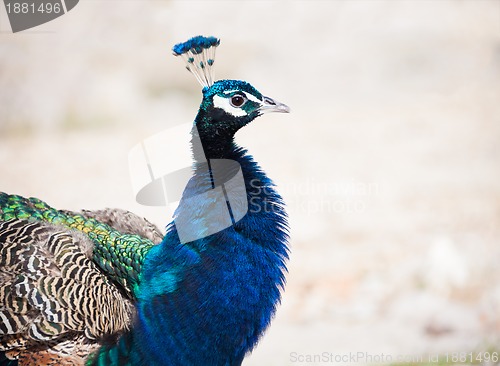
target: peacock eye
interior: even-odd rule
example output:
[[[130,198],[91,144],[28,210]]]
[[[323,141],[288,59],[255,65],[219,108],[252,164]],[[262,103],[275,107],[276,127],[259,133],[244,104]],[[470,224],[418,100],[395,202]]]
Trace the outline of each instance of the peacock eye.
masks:
[[[238,107],[238,108],[243,106],[247,100],[244,96],[240,95],[235,95],[230,98],[230,102],[233,107]]]

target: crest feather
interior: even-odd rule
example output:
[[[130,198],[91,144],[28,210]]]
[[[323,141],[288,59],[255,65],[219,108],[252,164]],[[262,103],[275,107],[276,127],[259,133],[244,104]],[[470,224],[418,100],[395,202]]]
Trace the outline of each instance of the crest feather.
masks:
[[[191,72],[202,86],[209,87],[214,84],[214,71],[213,66],[215,59],[215,53],[216,47],[220,44],[220,40],[214,37],[196,36],[183,43],[176,44],[172,49],[175,56],[181,56],[186,63],[187,70]]]

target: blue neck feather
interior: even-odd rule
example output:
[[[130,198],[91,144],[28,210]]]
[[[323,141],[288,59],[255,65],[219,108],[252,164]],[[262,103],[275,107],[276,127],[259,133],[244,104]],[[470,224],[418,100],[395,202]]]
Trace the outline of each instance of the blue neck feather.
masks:
[[[136,294],[138,315],[131,331],[123,335],[116,346],[103,347],[93,362],[100,365],[240,365],[246,353],[251,351],[270,322],[280,298],[280,291],[284,284],[285,262],[288,258],[287,238],[287,221],[281,198],[274,189],[272,182],[245,151],[234,144],[231,137],[231,143],[219,149],[214,150],[215,158],[233,159],[240,164],[247,192],[248,212],[244,217],[233,225],[215,234],[184,244],[180,244],[175,223],[170,224],[166,235],[162,243],[151,249],[146,258],[141,275],[141,282]],[[195,191],[206,185],[207,177],[198,171],[195,163],[195,173],[185,191]],[[194,209],[181,201],[179,211]]]

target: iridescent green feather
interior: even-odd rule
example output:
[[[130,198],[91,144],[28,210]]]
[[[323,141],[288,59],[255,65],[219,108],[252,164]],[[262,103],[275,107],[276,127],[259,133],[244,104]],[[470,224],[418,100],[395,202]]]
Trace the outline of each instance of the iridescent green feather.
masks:
[[[147,253],[155,244],[151,241],[137,235],[121,233],[113,228],[92,218],[88,218],[80,214],[58,211],[37,198],[26,198],[15,195],[10,195],[0,192],[0,220],[5,221],[13,219],[20,219],[44,221],[52,224],[64,226],[81,232],[87,235],[94,243],[93,254],[93,261],[114,281],[122,285],[126,292],[132,295],[138,287],[139,275],[143,261]]]

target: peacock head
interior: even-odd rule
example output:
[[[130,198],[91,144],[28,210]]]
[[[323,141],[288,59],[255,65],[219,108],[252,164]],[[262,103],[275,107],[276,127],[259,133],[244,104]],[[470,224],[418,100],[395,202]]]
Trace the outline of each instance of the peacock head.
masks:
[[[212,137],[217,137],[217,139],[232,138],[237,131],[257,117],[268,112],[275,112],[288,113],[290,110],[288,106],[273,99],[262,95],[259,91],[247,82],[238,80],[224,80],[214,81],[214,64],[216,47],[220,44],[220,40],[214,37],[197,36],[190,39],[173,47],[174,55],[184,58],[187,70],[191,72],[203,87],[203,98],[198,115],[195,122],[201,138],[206,140]]]
[[[200,107],[200,116],[203,118],[197,118],[197,128],[203,128],[211,127],[219,131],[227,129],[234,134],[237,130],[250,122],[257,117],[268,112],[289,112],[289,107],[271,98],[264,96],[250,84],[244,81],[234,80],[221,80],[216,82],[212,86],[203,88],[203,100]],[[208,123],[211,126],[204,126]]]

